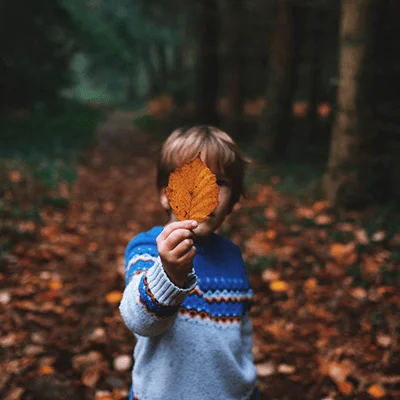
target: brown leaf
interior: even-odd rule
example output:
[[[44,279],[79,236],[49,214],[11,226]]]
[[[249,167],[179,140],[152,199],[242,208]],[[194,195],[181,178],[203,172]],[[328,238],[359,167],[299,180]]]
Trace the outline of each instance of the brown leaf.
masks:
[[[352,393],[354,389],[352,384],[351,383],[347,381],[342,381],[344,382],[338,382],[337,386],[338,386],[339,391],[344,395],[348,395]]]
[[[201,223],[218,205],[219,188],[216,182],[216,177],[206,165],[202,161],[199,156],[193,160],[185,164],[170,174],[168,186],[166,189],[166,194],[173,212],[180,221],[191,219]]]
[[[9,400],[20,400],[22,396],[25,391],[25,389],[18,387],[11,389],[9,393],[8,393],[6,398]]]
[[[337,263],[344,265],[348,265],[352,264],[356,261],[358,256],[355,250],[356,247],[354,242],[351,242],[347,244],[333,243],[330,250],[330,254],[332,258],[334,258]]]
[[[82,383],[87,387],[93,388],[96,384],[100,377],[102,369],[102,365],[100,364],[94,364],[86,369],[83,374],[82,377]]]
[[[328,373],[331,379],[338,384],[343,383],[352,372],[355,368],[355,365],[349,360],[344,360],[340,363],[336,362],[331,362],[328,368]]]

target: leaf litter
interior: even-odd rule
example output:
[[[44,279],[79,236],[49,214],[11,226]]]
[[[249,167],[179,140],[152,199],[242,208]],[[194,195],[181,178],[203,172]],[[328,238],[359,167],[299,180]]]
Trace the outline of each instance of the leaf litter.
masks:
[[[358,213],[338,213],[326,202],[305,203],[280,194],[275,187],[280,178],[275,176],[271,180],[260,181],[251,190],[251,194],[231,216],[221,230],[242,248],[255,294],[251,315],[254,327],[254,355],[263,399],[310,399],[375,398],[394,399],[400,397],[399,314],[400,299],[397,285],[400,248],[400,235],[382,227],[372,230],[360,223],[368,216]],[[167,218],[160,206],[154,183],[154,146],[144,142],[126,151],[127,146],[99,146],[88,153],[86,163],[79,167],[77,183],[71,188],[69,207],[60,209],[51,204],[40,208],[41,221],[33,222],[22,219],[3,222],[2,226],[20,226],[18,241],[1,260],[0,279],[1,334],[0,392],[13,399],[126,399],[131,379],[131,360],[134,338],[124,325],[118,311],[118,303],[124,287],[123,256],[126,243],[139,232],[166,222]],[[21,180],[16,170],[9,178],[17,185]],[[3,228],[3,235],[14,234],[11,230]],[[31,235],[22,235],[28,226]]]

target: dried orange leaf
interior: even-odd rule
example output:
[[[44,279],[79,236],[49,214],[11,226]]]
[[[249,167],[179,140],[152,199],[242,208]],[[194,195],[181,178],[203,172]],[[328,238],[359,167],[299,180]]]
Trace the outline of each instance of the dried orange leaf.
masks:
[[[335,243],[331,244],[330,253],[331,257],[338,263],[344,265],[349,265],[355,262],[358,256],[355,250],[356,246],[354,241],[347,244]]]
[[[348,395],[352,393],[354,389],[352,384],[350,382],[346,381],[341,381],[343,382],[338,382],[337,386],[338,386],[339,391],[344,395]]]
[[[270,289],[274,292],[285,292],[287,291],[289,287],[287,283],[285,281],[279,280],[275,280],[270,283]]]
[[[119,291],[110,291],[106,296],[106,301],[111,304],[118,303],[121,301],[122,297],[122,293]]]
[[[56,280],[53,280],[49,282],[49,288],[56,291],[57,290],[61,289],[62,287],[62,283],[60,281]]]
[[[376,384],[375,384],[371,386],[370,386],[367,391],[369,395],[373,397],[374,398],[381,398],[385,396],[385,391],[380,385]]]
[[[54,370],[52,366],[48,365],[43,365],[39,368],[38,373],[40,375],[48,375],[54,373]]]
[[[199,222],[203,221],[206,217],[214,211],[218,204],[219,188],[216,182],[216,177],[206,165],[202,161],[199,156],[193,160],[185,164],[170,174],[168,186],[166,189],[166,195],[174,214],[180,221],[187,220],[195,220]]]
[[[277,236],[277,232],[274,230],[271,229],[267,231],[266,234],[267,239],[271,240],[275,240]]]

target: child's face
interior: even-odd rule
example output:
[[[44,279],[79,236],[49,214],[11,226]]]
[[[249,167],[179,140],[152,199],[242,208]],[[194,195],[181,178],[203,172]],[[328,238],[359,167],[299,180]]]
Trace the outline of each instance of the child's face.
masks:
[[[213,171],[216,175],[219,188],[219,203],[216,209],[202,222],[200,222],[196,229],[192,230],[199,239],[205,239],[218,229],[221,225],[230,211],[230,203],[232,188],[232,184],[230,179],[220,174]],[[168,209],[169,207],[164,189],[161,194],[161,202],[164,208]],[[177,221],[176,217],[172,212],[169,223]]]

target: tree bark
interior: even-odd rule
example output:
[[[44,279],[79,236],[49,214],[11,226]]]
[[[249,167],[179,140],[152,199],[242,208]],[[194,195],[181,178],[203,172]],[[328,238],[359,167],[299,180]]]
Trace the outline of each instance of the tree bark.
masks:
[[[141,57],[148,75],[149,81],[149,95],[151,96],[157,94],[161,91],[161,84],[158,73],[153,61],[150,47],[144,44],[141,48]]]
[[[229,56],[229,75],[228,90],[229,112],[229,131],[232,136],[236,138],[238,137],[241,130],[241,121],[243,102],[243,73],[244,61],[243,30],[244,26],[243,21],[243,17],[244,7],[243,0],[231,0],[229,3]]]
[[[310,96],[307,121],[308,125],[306,134],[308,143],[315,140],[318,132],[317,119],[317,109],[319,100],[320,76],[321,70],[320,66],[321,48],[321,36],[322,32],[321,25],[323,23],[322,14],[317,7],[310,10],[310,16],[312,27],[312,42],[310,43],[311,49],[311,57],[310,64],[311,62],[310,75]]]
[[[268,82],[266,92],[266,108],[262,117],[258,134],[256,135],[255,144],[266,160],[272,160],[285,153],[287,147],[289,135],[289,129],[283,130],[285,124],[291,117],[292,72],[294,51],[293,44],[294,40],[293,17],[293,10],[286,0],[278,0],[275,11],[276,15],[273,29],[270,49]]]
[[[218,125],[218,117],[216,104],[218,95],[219,83],[219,56],[218,58],[220,26],[218,0],[202,0],[199,4],[199,44],[198,64],[199,66],[197,83],[198,87],[198,105],[197,122],[203,124]]]
[[[360,191],[359,184],[359,175],[362,162],[361,145],[362,135],[360,127],[361,123],[360,118],[362,104],[359,100],[359,95],[361,91],[361,79],[363,71],[363,61],[365,56],[368,28],[367,17],[371,0],[343,0],[341,8],[339,81],[337,96],[337,112],[335,121],[333,125],[327,168],[322,180],[322,189],[325,197],[335,203],[342,202],[341,195],[359,196]]]
[[[159,70],[158,77],[159,75],[159,80],[161,88],[164,89],[167,81],[168,79],[168,67],[166,51],[166,45],[167,44],[159,42],[161,43],[157,43],[156,47]]]

